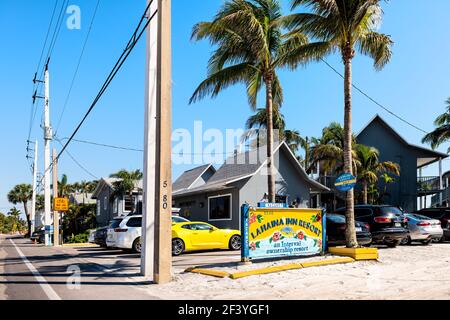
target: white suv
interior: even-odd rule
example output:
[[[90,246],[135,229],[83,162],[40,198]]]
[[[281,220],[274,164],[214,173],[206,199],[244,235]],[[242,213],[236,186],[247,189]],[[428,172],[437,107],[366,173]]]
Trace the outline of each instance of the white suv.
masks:
[[[123,218],[116,218],[110,226],[107,232],[107,238],[106,243],[109,248],[118,248],[122,249],[131,250],[137,253],[141,253],[141,245],[142,223],[142,215],[131,215]],[[190,222],[188,220],[178,216],[172,215],[172,223]]]

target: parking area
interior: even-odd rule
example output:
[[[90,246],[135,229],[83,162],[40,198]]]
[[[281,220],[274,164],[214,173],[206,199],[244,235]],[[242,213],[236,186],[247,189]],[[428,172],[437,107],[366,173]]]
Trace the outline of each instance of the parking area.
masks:
[[[71,247],[49,248],[32,244],[26,238],[2,239],[0,247],[0,299],[20,299],[26,297],[37,299],[172,299],[180,300],[193,299],[225,299],[242,300],[265,299],[450,299],[450,243],[434,243],[430,245],[416,244],[390,248],[379,246],[380,261],[363,261],[345,264],[316,267],[255,276],[235,280],[228,278],[219,278],[184,272],[185,268],[197,266],[230,271],[240,270],[240,253],[235,251],[213,251],[184,254],[173,258],[173,282],[163,285],[155,285],[140,277],[140,255],[117,250],[108,250],[98,247]],[[291,259],[287,260],[255,262],[255,266],[268,266],[284,263],[302,262],[306,259]],[[74,275],[72,270],[79,270],[79,286],[73,288]]]

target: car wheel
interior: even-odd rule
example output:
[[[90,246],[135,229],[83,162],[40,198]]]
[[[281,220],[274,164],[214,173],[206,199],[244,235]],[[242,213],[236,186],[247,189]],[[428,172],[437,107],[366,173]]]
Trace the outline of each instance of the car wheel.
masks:
[[[406,244],[411,245],[412,244],[412,240],[410,236],[408,236],[406,240]]]
[[[184,251],[185,249],[185,245],[182,239],[177,238],[172,240],[172,252],[173,256],[177,256],[181,255]]]
[[[133,243],[132,248],[133,252],[137,253],[141,253],[142,248],[141,237],[138,237]]]
[[[232,250],[240,250],[241,248],[241,237],[238,235],[234,235],[230,238],[229,243],[229,249]]]
[[[394,240],[396,241],[386,242],[386,245],[390,248],[394,248],[398,246],[400,244],[401,240]]]

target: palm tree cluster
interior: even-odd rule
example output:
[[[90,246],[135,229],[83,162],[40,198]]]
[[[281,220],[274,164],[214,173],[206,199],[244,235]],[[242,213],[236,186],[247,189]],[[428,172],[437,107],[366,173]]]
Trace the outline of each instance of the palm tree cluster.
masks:
[[[216,48],[209,60],[207,77],[197,88],[191,98],[191,103],[208,96],[215,97],[223,90],[237,83],[242,83],[246,85],[249,106],[255,111],[257,107],[257,96],[261,88],[265,88],[265,108],[267,136],[268,182],[269,201],[275,202],[275,184],[273,172],[273,132],[275,121],[274,112],[283,106],[283,93],[278,71],[281,67],[293,69],[312,61],[318,61],[330,53],[340,52],[345,69],[344,82],[344,104],[343,167],[345,172],[353,173],[352,102],[352,61],[357,51],[374,59],[374,67],[378,70],[390,61],[392,41],[389,36],[376,32],[382,18],[381,0],[291,0],[292,11],[300,7],[304,10],[287,16],[283,16],[279,0],[226,0],[212,21],[197,23],[193,29],[192,38],[196,40],[208,39]],[[346,197],[347,213],[346,239],[348,248],[357,246],[354,215],[354,194],[351,190]]]
[[[450,98],[448,98],[446,102],[446,112],[441,115],[437,117],[434,123],[436,127],[436,129],[425,136],[422,141],[424,143],[429,143],[434,150],[450,139]],[[450,153],[450,148],[449,146],[447,153]]]

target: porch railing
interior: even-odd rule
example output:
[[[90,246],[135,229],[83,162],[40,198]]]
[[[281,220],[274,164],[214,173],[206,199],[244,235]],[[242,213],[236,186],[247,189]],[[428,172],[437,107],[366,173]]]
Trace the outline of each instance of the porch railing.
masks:
[[[426,192],[439,191],[440,189],[440,180],[439,176],[429,176],[425,177],[418,177],[417,182],[417,188],[418,192]]]

